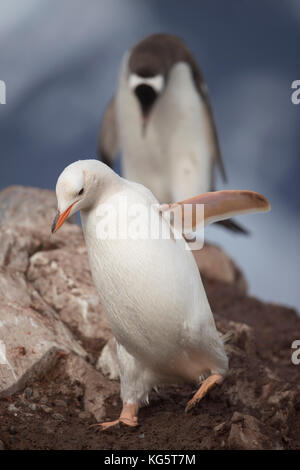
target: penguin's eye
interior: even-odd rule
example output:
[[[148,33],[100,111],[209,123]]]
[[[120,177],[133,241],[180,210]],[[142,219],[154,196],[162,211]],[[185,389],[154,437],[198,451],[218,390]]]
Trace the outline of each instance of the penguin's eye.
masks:
[[[82,188],[78,193],[78,195],[82,195],[84,191],[84,188]]]

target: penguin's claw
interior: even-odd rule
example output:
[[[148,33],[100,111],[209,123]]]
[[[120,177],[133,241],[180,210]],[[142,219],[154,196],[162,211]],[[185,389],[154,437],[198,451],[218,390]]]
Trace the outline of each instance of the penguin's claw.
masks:
[[[219,374],[214,374],[210,376],[201,384],[201,385],[199,389],[195,394],[192,399],[188,402],[185,409],[185,413],[188,413],[207,393],[214,385],[219,384],[223,381],[223,377]]]
[[[139,406],[138,404],[132,404],[124,403],[123,408],[120,416],[119,419],[113,421],[94,424],[92,427],[99,427],[100,431],[104,431],[112,427],[117,426],[123,425],[127,426],[131,428],[138,426],[138,416],[137,418]]]
[[[137,426],[138,426],[138,421],[133,419],[134,420],[132,420],[121,418],[118,419],[113,421],[108,422],[98,423],[91,425],[91,427],[98,427],[98,430],[103,431],[113,427],[119,427],[123,425],[133,428]]]
[[[108,422],[98,423],[92,425],[89,427],[96,427],[99,429],[97,430],[103,431],[112,427],[119,425],[119,419],[116,420]]]

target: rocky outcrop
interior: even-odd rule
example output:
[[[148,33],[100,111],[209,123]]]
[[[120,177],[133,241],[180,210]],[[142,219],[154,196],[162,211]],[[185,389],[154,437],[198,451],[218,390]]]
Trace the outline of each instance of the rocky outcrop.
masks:
[[[91,278],[85,246],[82,244],[74,247],[70,244],[54,250],[37,252],[31,257],[27,273],[27,278],[33,287],[49,306],[59,314],[60,318],[72,331],[77,332],[83,337],[101,339],[106,342],[111,336],[110,328],[100,305],[99,298]]]
[[[231,420],[231,425],[228,440],[228,445],[230,449],[249,450],[267,450],[272,448],[272,444],[263,432],[263,426],[261,422],[254,417],[249,415],[243,415],[235,411]],[[276,448],[279,449],[280,447]]]
[[[200,273],[201,273],[207,277],[215,280],[233,285],[243,293],[247,293],[247,282],[241,271],[230,257],[218,246],[206,243],[202,249],[198,251],[193,251]]]
[[[276,305],[266,304],[246,296],[246,282],[239,268],[219,247],[208,245],[194,254],[202,276],[219,331],[231,338],[226,347],[230,360],[230,367],[226,380],[206,397],[204,403],[187,415],[182,411],[195,388],[188,385],[167,387],[151,397],[151,405],[141,412],[142,429],[128,433],[117,429],[100,437],[89,425],[107,417],[116,418],[120,408],[116,345],[91,278],[81,227],[67,222],[54,236],[49,232],[56,210],[56,198],[54,192],[32,188],[10,187],[0,193],[0,415],[0,448],[87,448],[210,449],[217,448],[240,449],[275,449],[299,447],[299,417],[300,403],[299,370],[291,362],[291,343],[300,337],[300,321],[293,311]]]
[[[51,249],[51,244],[42,233],[38,234],[40,226],[30,228],[14,225],[12,217],[16,216],[16,220],[20,224],[21,217],[18,211],[22,211],[22,201],[19,199],[19,205],[13,208],[12,199],[8,198],[4,208],[0,206],[1,225],[0,230],[0,349],[0,394],[7,395],[20,389],[53,366],[59,353],[72,351],[84,358],[87,353],[60,319],[57,313],[39,294],[32,284],[28,280],[28,268],[30,264],[30,259],[34,252],[44,249]],[[27,218],[25,216],[24,223],[29,225]],[[24,197],[23,192],[20,198]]]
[[[78,382],[84,384],[85,388],[84,399],[84,409],[89,412],[95,417],[97,421],[101,421],[105,415],[105,403],[108,398],[119,392],[119,388],[118,384],[112,382],[102,374],[96,371],[94,367],[86,362],[84,359],[74,354],[70,354],[66,360],[65,365],[65,371],[71,382],[72,383]]]
[[[56,196],[54,191],[46,190],[41,190],[37,188],[18,186],[10,186],[0,192],[0,223],[2,227],[8,225],[31,228],[36,227],[42,227],[47,228],[52,215],[54,217],[56,210]]]
[[[68,223],[62,228],[61,233],[54,237],[50,233],[51,221],[56,213],[56,198],[54,192],[32,188],[10,187],[0,193],[0,381],[0,395],[6,396],[19,390],[53,367],[61,354],[73,353],[83,358],[88,357],[88,353],[82,345],[82,337],[100,339],[103,344],[112,336],[100,304],[98,296],[92,282],[88,266],[86,251],[80,226]]]

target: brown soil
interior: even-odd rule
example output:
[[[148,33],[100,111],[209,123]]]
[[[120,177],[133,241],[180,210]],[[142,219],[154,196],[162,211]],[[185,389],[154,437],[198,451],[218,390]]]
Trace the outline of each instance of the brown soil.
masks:
[[[137,429],[117,428],[102,433],[90,426],[96,420],[83,409],[83,387],[79,384],[70,384],[64,373],[64,357],[59,359],[57,367],[39,381],[29,386],[21,393],[0,400],[0,439],[4,444],[5,449],[174,449],[214,449],[243,448],[244,444],[233,436],[232,427],[240,418],[235,412],[256,418],[260,424],[259,445],[265,448],[288,449],[300,449],[300,408],[299,377],[300,367],[291,363],[291,342],[300,338],[300,320],[293,310],[276,305],[266,304],[238,293],[236,289],[227,285],[211,281],[205,281],[207,293],[220,330],[224,332],[230,329],[229,321],[244,323],[254,330],[238,334],[229,351],[231,368],[226,380],[201,401],[197,408],[185,415],[184,407],[196,388],[190,385],[169,387],[151,395],[150,405],[141,410],[139,419],[141,424]],[[107,417],[116,418],[121,408],[120,398],[116,395],[107,400]],[[95,354],[95,345],[91,345],[90,352]]]

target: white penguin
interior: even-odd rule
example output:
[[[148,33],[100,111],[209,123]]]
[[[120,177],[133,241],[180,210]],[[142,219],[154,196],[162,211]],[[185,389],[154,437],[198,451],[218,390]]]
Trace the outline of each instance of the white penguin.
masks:
[[[103,118],[99,139],[99,153],[103,162],[112,167],[119,149],[122,154],[122,170],[124,177],[142,184],[149,188],[158,200],[163,203],[170,203],[214,190],[214,166],[218,166],[225,181],[225,170],[222,162],[215,123],[206,85],[199,67],[190,51],[181,39],[169,34],[154,34],[141,41],[125,54],[122,64],[116,96],[110,101]],[[231,220],[227,220],[221,223],[233,231],[246,233],[247,231]]]
[[[160,206],[157,200],[145,186],[122,179],[105,164],[96,160],[82,160],[69,165],[59,176],[56,187],[58,210],[51,232],[58,230],[67,218],[80,211],[83,230],[92,276],[102,304],[116,339],[120,373],[121,393],[123,408],[119,420],[101,424],[102,430],[121,422],[130,426],[136,426],[139,407],[148,400],[149,391],[160,384],[187,381],[198,382],[203,375],[207,376],[197,392],[187,405],[187,411],[197,403],[214,384],[221,382],[228,368],[228,362],[223,343],[218,333],[195,260],[184,239],[175,238],[166,215],[171,207],[182,208],[182,203]],[[204,216],[206,224],[238,214],[269,210],[269,203],[262,195],[249,191],[221,191],[201,195],[184,202],[193,206],[204,203]],[[172,235],[168,238],[149,236],[152,228],[159,225]],[[113,231],[121,221],[121,229],[127,227],[126,233]],[[192,226],[197,222],[194,217]],[[134,237],[137,233],[143,236]]]

